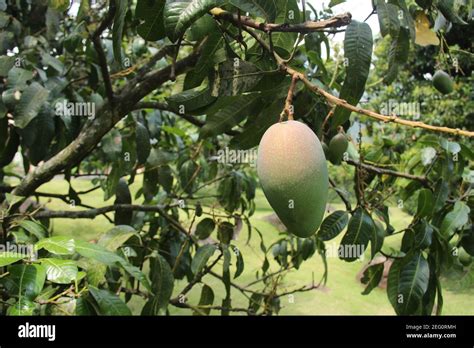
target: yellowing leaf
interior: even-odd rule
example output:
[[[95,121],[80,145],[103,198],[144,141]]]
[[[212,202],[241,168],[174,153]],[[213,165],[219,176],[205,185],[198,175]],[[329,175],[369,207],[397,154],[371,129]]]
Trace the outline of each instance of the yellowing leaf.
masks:
[[[440,41],[436,34],[430,29],[430,23],[428,18],[424,12],[418,11],[416,15],[415,22],[415,26],[416,36],[415,43],[421,46],[435,45],[439,45]]]

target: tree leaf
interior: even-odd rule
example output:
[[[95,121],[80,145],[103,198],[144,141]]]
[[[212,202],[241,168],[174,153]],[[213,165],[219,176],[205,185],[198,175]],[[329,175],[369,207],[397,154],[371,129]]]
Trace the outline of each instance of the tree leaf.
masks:
[[[364,252],[375,229],[374,222],[364,209],[359,207],[356,210],[350,219],[346,234],[342,238],[340,247],[342,251],[339,256],[343,260],[350,262],[357,260]]]
[[[78,270],[76,262],[72,260],[67,260],[52,258],[44,258],[39,260],[46,270],[46,275],[48,280],[54,283],[61,284],[69,284],[77,278]]]
[[[43,239],[45,236],[46,232],[44,228],[40,223],[32,221],[26,220],[22,220],[19,224],[23,229],[27,231],[31,234],[33,235],[39,240]]]
[[[346,226],[349,220],[349,214],[345,211],[335,211],[330,215],[326,217],[322,223],[318,233],[319,238],[324,241],[328,241],[336,237]]]
[[[36,82],[32,82],[23,92],[16,110],[15,117],[15,126],[22,129],[24,128],[37,116],[40,109],[44,102],[48,99],[49,91]]]
[[[168,263],[164,257],[158,254],[150,259],[150,270],[151,288],[153,296],[146,304],[143,309],[142,315],[162,315],[166,314],[166,310],[173,291],[174,283],[174,277],[171,269]]]
[[[275,23],[279,24],[286,23],[291,24],[295,24],[300,22],[300,11],[296,0],[288,0],[279,4],[278,9],[278,13],[276,18]],[[272,34],[273,44],[279,54],[283,55],[283,58],[288,58],[298,37],[297,33],[276,32]]]
[[[364,92],[367,79],[369,74],[373,43],[372,32],[368,24],[359,22],[353,20],[348,26],[346,30],[344,42],[344,54],[348,64],[346,68],[346,75],[339,97],[345,100],[350,104],[355,105],[358,103]],[[332,125],[334,129],[348,120],[352,111],[338,106],[335,111],[333,116]]]
[[[122,66],[122,40],[125,17],[128,10],[128,0],[116,0],[115,3],[116,8],[115,13],[112,31],[113,49],[115,61],[119,63],[120,66]]]
[[[203,270],[211,256],[212,256],[217,249],[217,246],[213,244],[207,244],[209,245],[205,245],[198,248],[196,253],[193,259],[192,258],[191,269],[192,273],[196,276],[198,274]]]
[[[211,87],[211,95],[215,97],[228,96],[233,96],[241,94],[248,91],[256,85],[262,78],[261,71],[254,64],[235,58],[235,59],[224,62],[218,65],[212,79]]]
[[[415,235],[415,245],[417,248],[424,249],[430,246],[432,242],[433,228],[425,219],[423,219],[414,227]]]
[[[229,130],[243,120],[253,108],[258,98],[258,94],[249,94],[245,95],[241,95],[233,97],[222,97],[215,103],[224,104],[223,107],[215,111],[213,110],[208,113],[206,120],[206,124],[200,129],[200,137],[205,138],[221,134]]]
[[[446,19],[453,23],[465,25],[467,25],[467,23],[456,13],[455,8],[455,1],[453,0],[436,0],[436,6]]]
[[[7,311],[7,315],[10,316],[30,316],[34,314],[34,310],[36,309],[36,305],[33,301],[29,300],[24,297],[21,297],[14,305],[9,307]]]
[[[98,245],[103,247],[110,251],[115,251],[125,243],[131,237],[137,233],[134,228],[130,226],[126,225],[118,225],[106,232],[105,234],[101,235],[98,241]]]
[[[405,315],[415,314],[419,309],[423,296],[427,289],[428,285],[430,272],[428,263],[420,252],[416,252],[410,259],[410,260],[401,267],[398,285],[398,296],[397,305],[399,309],[399,313]]]
[[[384,37],[389,33],[392,38],[396,38],[398,36],[398,32],[400,28],[400,22],[398,16],[399,7],[395,5],[390,3],[386,3],[385,1],[379,1],[376,6],[378,18],[380,26],[381,35]]]
[[[106,290],[99,289],[93,286],[89,286],[89,291],[92,296],[96,301],[98,305],[100,310],[100,314],[108,316],[128,316],[132,315],[131,311],[125,303],[117,296],[110,291]]]
[[[207,306],[212,306],[215,297],[212,288],[205,284],[203,284],[203,285],[199,302],[198,307]],[[199,311],[194,311],[194,315],[200,315],[202,314],[209,315],[211,310],[210,308],[199,308]]]
[[[469,217],[470,209],[465,203],[461,201],[457,201],[454,206],[453,210],[446,215],[443,220],[440,227],[440,233],[445,236],[449,238],[458,229],[464,225],[469,221]]]
[[[50,252],[59,255],[72,255],[75,251],[75,242],[72,238],[65,236],[55,236],[49,238],[43,239],[37,242],[35,246],[36,250],[45,249]]]
[[[9,276],[2,279],[3,285],[10,293],[18,296],[18,300],[20,301],[24,298],[30,300],[34,300],[41,292],[43,288],[46,276],[46,272],[43,266],[35,264],[31,265],[20,264],[18,265],[13,265],[8,268]]]
[[[380,264],[373,265],[367,268],[364,272],[361,281],[364,284],[366,284],[366,287],[362,293],[362,295],[368,295],[373,289],[377,287],[381,280],[383,275],[384,267],[384,263],[380,263]]]
[[[444,205],[448,197],[449,193],[449,187],[448,183],[444,180],[440,178],[436,184],[434,191],[433,204],[433,213],[437,213]]]
[[[238,277],[243,273],[244,269],[244,262],[242,254],[238,248],[234,246],[233,249],[237,259],[236,264],[236,269],[234,277],[234,279]]]
[[[145,164],[149,155],[151,151],[150,136],[147,128],[138,121],[136,124],[136,133],[137,157],[138,164],[141,165]]]
[[[11,252],[5,251],[7,252],[0,252],[0,267],[3,267],[9,265],[18,261],[26,257],[26,255],[24,255],[17,253]]]
[[[417,212],[416,217],[421,218],[431,215],[433,207],[433,195],[430,189],[422,189],[419,191]]]
[[[398,74],[399,66],[406,63],[408,59],[409,49],[409,31],[404,28],[400,28],[398,35],[392,42],[389,52],[388,60],[389,62],[389,67],[387,73],[384,78],[384,83],[391,84],[396,78]]]
[[[263,18],[268,22],[274,22],[277,10],[275,1],[271,0],[230,0],[230,4],[234,5],[243,11]]]
[[[166,32],[171,41],[175,42],[178,38],[182,36],[186,30],[191,24],[202,16],[212,8],[217,6],[222,1],[218,0],[180,0],[176,1],[167,1],[164,12],[165,24]]]
[[[373,259],[375,256],[381,249],[383,245],[385,236],[385,230],[382,224],[378,221],[373,221],[374,225],[374,228],[371,237],[370,241],[371,243],[371,258]]]
[[[135,17],[143,22],[137,26],[137,33],[144,39],[148,41],[156,41],[165,38],[164,16],[163,18],[164,7],[166,2],[165,0],[138,0],[135,12]]]
[[[213,219],[209,218],[205,218],[198,223],[196,227],[195,235],[201,240],[206,239],[209,237],[215,228],[215,223]]]

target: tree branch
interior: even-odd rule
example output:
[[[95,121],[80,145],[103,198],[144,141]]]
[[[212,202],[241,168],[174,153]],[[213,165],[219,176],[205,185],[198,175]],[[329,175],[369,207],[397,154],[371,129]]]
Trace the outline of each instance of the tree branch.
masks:
[[[424,186],[430,188],[430,183],[427,177],[414,175],[406,173],[399,172],[383,168],[367,164],[363,162],[357,162],[348,158],[345,162],[350,165],[357,166],[355,167],[360,167],[368,171],[373,172],[380,175],[387,175],[414,180],[420,182]]]
[[[237,26],[245,25],[245,26],[266,32],[293,32],[306,33],[316,31],[320,31],[327,28],[335,28],[348,25],[351,21],[351,13],[344,13],[325,20],[317,21],[305,21],[304,23],[292,24],[285,23],[279,24],[258,22],[250,17],[231,13],[220,8],[214,8],[209,12],[216,18],[225,20],[230,22]]]
[[[147,102],[138,102],[134,108],[135,110],[140,109],[154,109],[166,111],[171,112],[190,123],[200,128],[202,128],[206,123],[196,118],[195,117],[177,112],[169,108],[169,105],[165,102],[161,102],[149,101]],[[232,130],[229,130],[224,133],[233,136],[240,134],[240,132]]]

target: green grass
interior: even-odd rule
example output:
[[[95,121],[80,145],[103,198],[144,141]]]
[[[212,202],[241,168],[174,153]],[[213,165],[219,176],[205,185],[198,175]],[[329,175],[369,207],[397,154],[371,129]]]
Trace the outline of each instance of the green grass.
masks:
[[[348,263],[340,260],[336,257],[328,258],[329,275],[327,283],[324,289],[301,293],[296,293],[292,296],[281,298],[281,314],[294,315],[315,315],[319,314],[336,315],[391,315],[395,313],[389,303],[384,289],[376,289],[366,296],[360,294],[364,288],[355,278],[365,263],[359,261]],[[82,219],[78,220],[54,219],[54,233],[71,236],[87,240],[96,239],[101,233],[105,233],[112,226],[104,217],[100,216],[92,220]],[[255,280],[255,274],[261,267],[263,259],[259,246],[259,236],[254,232],[250,243],[246,246],[247,233],[245,227],[238,240],[233,243],[240,249],[245,261],[245,269],[242,275],[234,281],[240,285],[245,285]],[[444,279],[444,314],[474,315],[474,288],[457,289],[451,285],[458,280]],[[313,278],[317,283],[325,270],[321,259],[316,253],[312,258],[304,263],[299,270],[290,271],[284,278],[282,285],[288,290],[310,284]],[[280,237],[276,228],[266,221],[265,217],[274,213],[259,189],[256,199],[257,210],[251,220],[253,225],[261,231],[267,246]],[[412,218],[397,208],[390,208],[391,222],[397,230],[406,227]],[[202,280],[215,290],[215,305],[220,305],[225,294],[222,282],[209,274]],[[97,190],[84,196],[83,203],[95,206],[110,205],[113,201],[103,202],[103,190]],[[66,193],[68,187],[64,180],[55,180],[42,186],[39,191],[59,193]],[[248,307],[248,299],[235,289],[232,289],[232,306],[237,307]],[[202,285],[197,285],[188,295],[188,303],[198,303]],[[78,191],[85,190],[93,186],[88,180],[76,180],[73,187]],[[47,205],[51,209],[72,209],[69,205],[54,199]],[[139,314],[143,301],[135,296],[130,303],[133,312]],[[388,245],[396,247],[401,241],[398,235],[385,240]],[[190,314],[189,310],[178,309],[170,306],[171,314]],[[176,295],[185,285],[186,281],[178,281],[175,286]],[[278,271],[278,264],[269,256],[272,271]],[[339,244],[340,235],[337,239],[327,242],[335,247]],[[135,192],[139,184],[134,184],[131,189]],[[342,205],[333,204],[334,208],[342,208]],[[258,290],[261,284],[257,284],[253,289]],[[215,270],[220,273],[218,266]],[[212,314],[219,314],[215,310]]]

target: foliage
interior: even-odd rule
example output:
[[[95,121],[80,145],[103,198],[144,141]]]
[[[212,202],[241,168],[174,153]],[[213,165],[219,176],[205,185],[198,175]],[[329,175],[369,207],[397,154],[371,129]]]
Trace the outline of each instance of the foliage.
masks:
[[[393,261],[388,277],[387,296],[397,314],[441,314],[443,299],[440,278],[444,271],[464,269],[457,252],[474,256],[473,154],[471,143],[456,135],[378,122],[370,118],[359,118],[341,102],[331,106],[324,91],[383,113],[379,106],[389,101],[421,103],[421,121],[430,124],[472,130],[472,56],[462,31],[472,29],[470,2],[426,1],[406,4],[405,0],[374,1],[374,11],[380,22],[382,38],[374,37],[367,24],[341,16],[326,26],[312,29],[307,24],[334,17],[333,8],[303,12],[297,1],[195,0],[170,1],[120,0],[98,3],[81,0],[77,14],[67,8],[69,1],[45,1],[24,2],[0,0],[0,90],[0,212],[2,245],[34,246],[33,253],[0,252],[0,313],[10,315],[58,314],[75,315],[129,315],[131,298],[142,298],[142,315],[167,315],[169,306],[186,308],[194,315],[241,312],[251,315],[276,315],[281,307],[280,298],[294,292],[311,290],[323,285],[331,271],[326,269],[321,282],[287,291],[282,285],[283,275],[316,256],[326,265],[326,243],[342,233],[342,250],[360,250],[353,254],[340,254],[341,259],[353,263],[370,244],[370,259],[382,255]],[[262,232],[250,224],[258,182],[254,169],[237,156],[256,146],[266,130],[276,122],[290,95],[295,118],[306,123],[325,144],[341,131],[351,138],[340,166],[327,165],[334,191],[347,207],[327,215],[316,235],[301,240],[283,231],[276,242],[266,246]],[[66,238],[54,230],[54,218],[92,218],[113,213],[116,226],[93,241]],[[238,284],[246,259],[232,242],[243,234],[261,241],[262,268],[255,275],[256,290]],[[86,173],[104,194],[104,202],[114,197],[114,205],[96,208],[85,205],[72,184]],[[417,47],[415,13],[423,10],[434,25],[441,46]],[[455,79],[455,92],[441,96],[424,77],[442,67]],[[208,274],[223,281],[223,303],[217,303],[216,290],[204,283],[199,303],[189,303],[185,295]],[[405,205],[414,215],[404,230],[395,231],[390,222],[390,208],[394,204]],[[372,266],[364,273],[365,295],[369,295],[381,278],[384,267]],[[51,194],[37,189],[49,180],[66,180],[70,186],[67,194]],[[52,211],[33,198],[59,199],[71,205],[67,211]],[[344,55],[330,45],[333,30],[345,30]],[[234,308],[231,297],[238,290],[249,298],[248,308]],[[384,246],[384,240],[402,234],[402,245],[396,250]],[[292,84],[288,71],[304,72],[309,82]],[[271,256],[281,267],[277,273],[268,271]],[[133,197],[128,185],[136,183],[141,187]],[[242,23],[234,16],[242,11],[249,14]],[[454,51],[459,53],[458,66],[452,67]],[[177,290],[178,279],[187,285]]]

